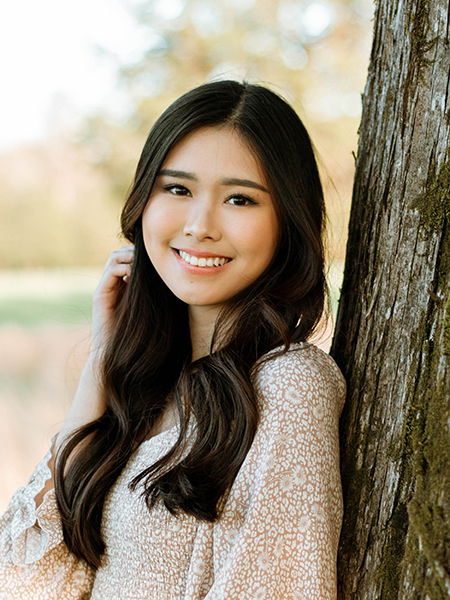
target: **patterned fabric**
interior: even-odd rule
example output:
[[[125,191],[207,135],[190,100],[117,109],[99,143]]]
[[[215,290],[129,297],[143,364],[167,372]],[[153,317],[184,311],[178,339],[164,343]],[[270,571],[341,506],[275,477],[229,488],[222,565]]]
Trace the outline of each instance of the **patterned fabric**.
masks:
[[[177,438],[178,426],[163,432],[144,442],[135,453],[108,495],[104,508],[102,530],[107,547],[102,566],[97,572],[70,554],[64,543],[53,490],[47,493],[41,506],[36,511],[34,498],[51,474],[47,464],[50,452],[38,466],[29,483],[15,494],[7,511],[0,521],[0,596],[1,600],[101,600],[105,599],[130,600],[201,600],[336,600],[336,555],[342,517],[342,503],[339,468],[338,422],[345,395],[345,383],[339,370],[331,358],[311,344],[294,344],[288,353],[265,362],[258,368],[254,381],[261,407],[261,420],[256,437],[227,498],[221,518],[213,525],[186,515],[174,517],[160,504],[149,512],[138,490],[131,492],[127,484],[137,474],[164,454]],[[34,527],[37,518],[40,528]]]

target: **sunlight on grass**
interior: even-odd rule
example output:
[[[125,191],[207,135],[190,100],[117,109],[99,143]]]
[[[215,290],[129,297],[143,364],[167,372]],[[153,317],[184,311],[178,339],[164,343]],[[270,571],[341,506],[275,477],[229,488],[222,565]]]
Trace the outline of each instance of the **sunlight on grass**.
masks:
[[[54,300],[34,299],[22,298],[6,300],[0,300],[0,326],[6,324],[16,324],[27,327],[51,323],[64,325],[67,324],[81,324],[90,322],[92,307],[92,299],[91,294],[75,294]]]
[[[92,296],[101,274],[101,270],[95,269],[63,269],[65,270],[7,271],[0,271],[0,325],[15,324],[26,327],[48,324],[61,325],[87,324],[91,322]]]

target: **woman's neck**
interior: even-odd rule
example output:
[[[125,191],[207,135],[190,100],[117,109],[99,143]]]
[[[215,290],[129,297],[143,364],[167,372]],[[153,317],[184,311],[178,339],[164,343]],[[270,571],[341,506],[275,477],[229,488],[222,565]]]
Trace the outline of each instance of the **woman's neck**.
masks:
[[[192,350],[192,362],[207,355],[210,353],[211,342],[217,317],[221,307],[211,306],[189,306],[188,310],[190,331]]]

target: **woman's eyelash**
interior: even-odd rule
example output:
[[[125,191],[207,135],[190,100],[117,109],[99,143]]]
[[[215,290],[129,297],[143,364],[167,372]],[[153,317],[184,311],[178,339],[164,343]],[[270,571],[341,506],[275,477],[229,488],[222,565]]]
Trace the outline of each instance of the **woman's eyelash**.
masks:
[[[239,205],[241,203],[253,204],[254,205],[258,203],[251,198],[247,196],[240,194],[233,194],[228,197],[226,201],[228,202],[235,199],[239,201]]]
[[[180,190],[183,194],[185,193],[190,194],[190,192],[185,186],[178,184],[168,184],[163,186],[163,189],[171,192],[175,192],[175,190]],[[177,194],[180,195],[182,194]]]

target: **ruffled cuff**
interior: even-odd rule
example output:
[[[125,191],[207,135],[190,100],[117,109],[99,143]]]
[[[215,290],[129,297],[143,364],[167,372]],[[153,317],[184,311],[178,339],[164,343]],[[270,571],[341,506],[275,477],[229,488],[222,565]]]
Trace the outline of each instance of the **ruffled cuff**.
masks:
[[[13,497],[7,511],[11,516],[10,534],[11,538],[11,562],[17,566],[24,566],[35,562],[42,558],[45,553],[49,551],[63,540],[62,526],[56,502],[55,494],[53,489],[47,492],[41,505],[36,509],[35,497],[44,487],[46,482],[52,475],[48,463],[52,455],[52,446],[36,468],[27,485],[19,489]],[[39,527],[35,526],[38,521]]]

